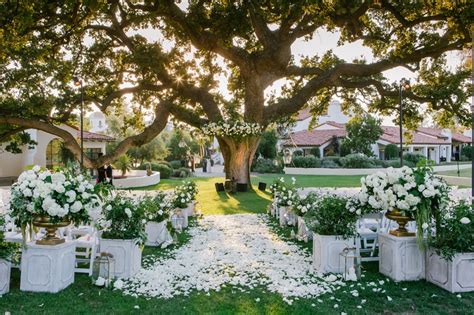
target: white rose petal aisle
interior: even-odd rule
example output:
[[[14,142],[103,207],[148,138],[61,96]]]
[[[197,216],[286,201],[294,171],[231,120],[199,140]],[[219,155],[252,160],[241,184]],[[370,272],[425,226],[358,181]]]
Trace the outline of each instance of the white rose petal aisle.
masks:
[[[187,244],[171,252],[169,256],[157,260],[147,268],[143,269],[134,277],[125,282],[122,288],[125,294],[164,298],[171,298],[177,295],[188,295],[194,290],[205,292],[212,290],[219,291],[222,287],[230,285],[240,287],[253,288],[265,286],[269,291],[279,293],[290,304],[293,298],[314,297],[334,290],[342,283],[332,275],[327,281],[318,277],[313,271],[311,255],[294,244],[290,244],[282,240],[267,227],[265,215],[243,214],[242,215],[206,216],[198,226],[190,228],[189,232],[191,239]]]

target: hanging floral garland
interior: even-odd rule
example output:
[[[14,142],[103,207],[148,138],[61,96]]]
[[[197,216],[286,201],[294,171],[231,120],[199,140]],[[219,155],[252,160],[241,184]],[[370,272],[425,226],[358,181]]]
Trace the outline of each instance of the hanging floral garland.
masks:
[[[251,122],[237,121],[230,123],[223,121],[219,122],[212,122],[202,127],[201,131],[204,135],[209,136],[222,136],[242,138],[252,136],[259,135],[263,132],[264,128],[260,124]]]

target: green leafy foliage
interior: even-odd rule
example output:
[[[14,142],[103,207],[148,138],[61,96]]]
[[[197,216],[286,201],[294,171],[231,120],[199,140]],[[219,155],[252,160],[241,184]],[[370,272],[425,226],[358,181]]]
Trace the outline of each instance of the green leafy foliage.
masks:
[[[473,150],[471,145],[467,145],[467,146],[462,147],[461,152],[461,156],[467,158],[467,160],[472,160],[473,154]]]
[[[123,155],[121,155],[113,164],[115,168],[120,170],[122,172],[122,176],[123,176],[132,169],[132,163],[129,156],[125,154]]]
[[[357,214],[346,209],[346,206],[348,199],[344,197],[333,195],[325,195],[315,199],[310,206],[310,208],[304,217],[306,224],[312,232],[322,235],[332,235],[341,236],[346,239],[356,235],[356,222],[358,218]]]
[[[141,207],[131,198],[117,194],[117,195],[106,202],[103,207],[103,218],[98,223],[100,227],[103,231],[102,238],[109,239],[132,239],[141,244],[145,242],[146,238],[145,227],[146,220],[145,211],[145,206]]]
[[[253,172],[262,173],[281,173],[283,172],[283,168],[282,164],[279,163],[275,164],[275,160],[271,159],[266,159],[260,158],[255,160],[252,164],[252,170]]]
[[[474,211],[472,205],[466,202],[461,202],[448,208],[438,217],[437,228],[435,237],[430,239],[430,245],[436,249],[436,252],[446,259],[451,260],[458,253],[470,253],[474,252]]]
[[[306,155],[308,156],[300,156],[294,157],[292,161],[294,166],[294,167],[311,168],[316,168],[321,166],[321,162],[320,159],[316,158],[317,157],[310,155]]]
[[[385,159],[390,160],[396,159],[399,158],[399,148],[397,145],[393,144],[390,144],[386,146],[384,151],[385,155]]]
[[[265,159],[273,159],[276,157],[277,153],[276,147],[278,139],[276,132],[273,130],[271,131],[266,131],[262,133],[262,137],[261,138],[260,143],[257,149],[256,154],[258,157],[262,157]]]
[[[367,156],[372,156],[373,154],[371,149],[371,145],[375,143],[380,137],[383,133],[383,129],[381,127],[381,120],[374,117],[370,115],[366,114],[367,115],[353,117],[346,125],[346,129],[347,135],[343,141],[345,149],[346,150],[353,153],[361,153]]]

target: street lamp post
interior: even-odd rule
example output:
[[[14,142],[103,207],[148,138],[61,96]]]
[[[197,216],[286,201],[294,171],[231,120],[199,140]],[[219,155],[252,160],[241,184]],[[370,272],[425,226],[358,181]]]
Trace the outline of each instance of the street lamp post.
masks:
[[[73,77],[73,79],[75,86],[79,86],[80,88],[81,95],[80,112],[80,149],[81,147],[80,165],[81,169],[83,169],[84,157],[83,136],[84,125],[83,122],[83,107],[84,101],[83,84],[82,80],[77,77]]]
[[[400,100],[399,107],[399,128],[400,148],[400,154],[399,152],[400,158],[400,166],[403,166],[403,97],[402,99],[403,94],[403,90],[407,90],[411,87],[410,86],[409,80],[408,80],[404,78],[400,80],[399,87],[399,102]]]

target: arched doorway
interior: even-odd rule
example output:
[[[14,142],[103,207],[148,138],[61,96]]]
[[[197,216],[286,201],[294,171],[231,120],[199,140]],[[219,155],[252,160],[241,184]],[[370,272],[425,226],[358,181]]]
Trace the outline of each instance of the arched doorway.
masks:
[[[70,151],[66,148],[61,140],[57,138],[55,138],[48,143],[46,151],[46,167],[49,169],[53,169],[54,167],[63,166],[68,162],[74,160],[74,157]]]

